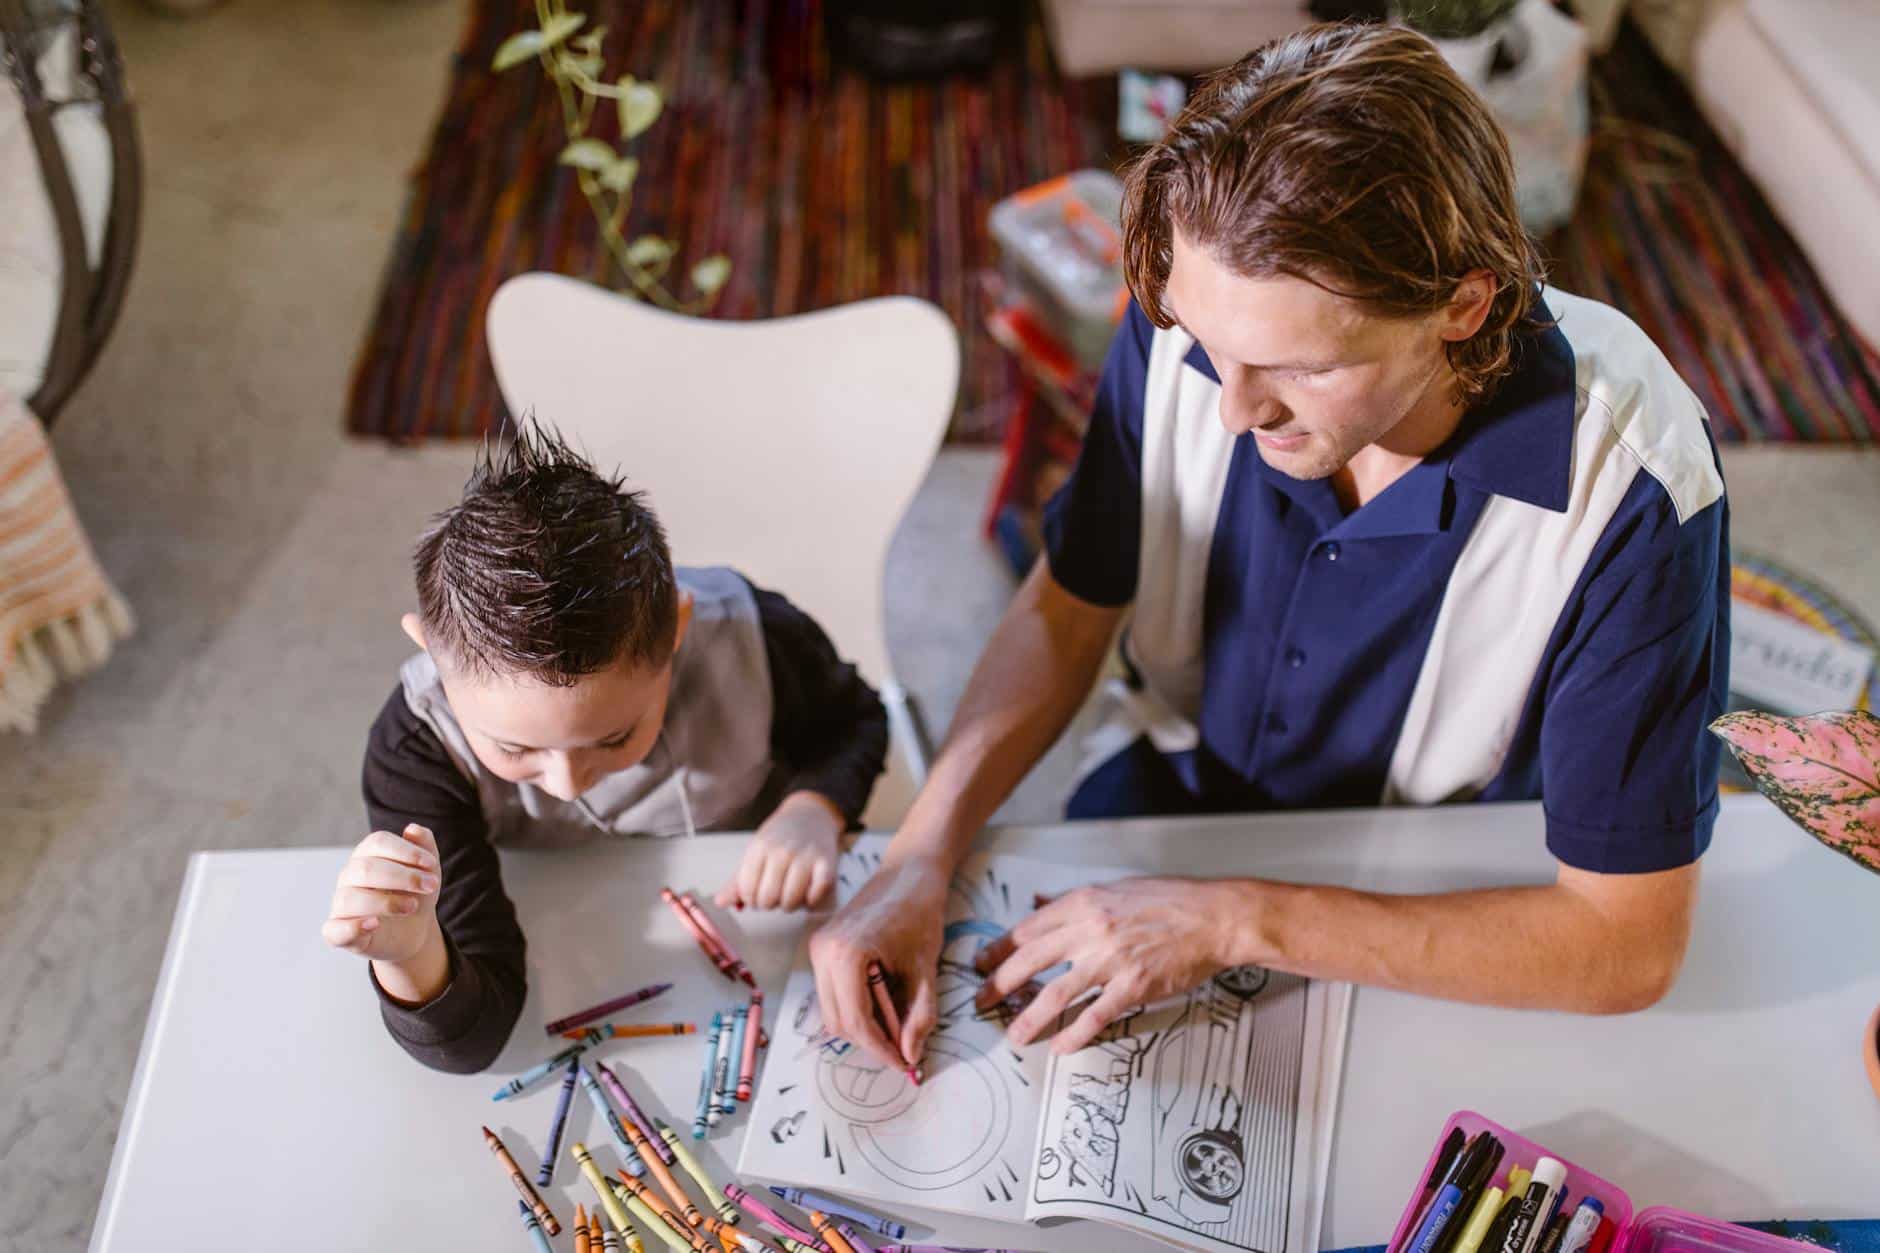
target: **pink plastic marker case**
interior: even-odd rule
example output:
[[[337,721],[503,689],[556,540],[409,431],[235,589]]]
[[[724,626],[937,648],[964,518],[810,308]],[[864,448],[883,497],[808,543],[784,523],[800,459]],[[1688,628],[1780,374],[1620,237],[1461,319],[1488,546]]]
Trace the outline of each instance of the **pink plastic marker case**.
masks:
[[[1386,1249],[1395,1250],[1407,1237],[1423,1197],[1423,1187],[1451,1130],[1459,1128],[1470,1137],[1487,1130],[1505,1145],[1506,1153],[1490,1185],[1506,1189],[1510,1171],[1517,1166],[1531,1170],[1540,1157],[1552,1157],[1565,1167],[1568,1204],[1575,1207],[1586,1195],[1598,1198],[1615,1229],[1609,1253],[1822,1253],[1818,1248],[1668,1207],[1651,1207],[1634,1216],[1630,1197],[1617,1186],[1559,1154],[1473,1112],[1465,1111],[1453,1115],[1437,1137],[1436,1144],[1413,1186],[1413,1192]]]

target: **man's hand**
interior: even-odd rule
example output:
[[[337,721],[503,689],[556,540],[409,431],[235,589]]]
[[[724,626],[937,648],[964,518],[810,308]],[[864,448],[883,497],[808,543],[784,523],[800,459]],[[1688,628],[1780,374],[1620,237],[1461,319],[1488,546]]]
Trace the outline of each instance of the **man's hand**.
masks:
[[[818,793],[804,791],[790,794],[759,828],[746,851],[737,874],[718,891],[714,900],[721,907],[795,910],[820,906],[833,886],[840,839],[846,822],[834,803]]]
[[[949,882],[949,871],[932,860],[915,858],[882,865],[849,903],[841,908],[811,939],[810,948],[824,1028],[854,1044],[878,1062],[898,1070],[907,1065],[918,1065],[926,1039],[937,1022],[935,982],[943,937],[943,917]],[[880,961],[890,985],[903,993],[901,1039],[889,1042],[878,1019],[866,976],[870,960]]]
[[[1013,1045],[1028,1045],[1065,1011],[1094,988],[1101,991],[1053,1041],[1053,1053],[1064,1054],[1088,1045],[1105,1026],[1133,1007],[1185,992],[1230,964],[1229,937],[1244,924],[1244,907],[1230,882],[1174,878],[1138,878],[1078,889],[1043,906],[981,952],[978,965],[989,974],[976,999],[980,1010],[990,1009],[1054,966],[1069,962],[1070,969],[1048,982],[1007,1030]]]
[[[441,883],[441,863],[432,831],[411,823],[402,836],[383,831],[372,832],[358,844],[340,872],[322,936],[333,947],[380,962],[395,964],[410,962],[424,950],[438,929],[435,910]]]

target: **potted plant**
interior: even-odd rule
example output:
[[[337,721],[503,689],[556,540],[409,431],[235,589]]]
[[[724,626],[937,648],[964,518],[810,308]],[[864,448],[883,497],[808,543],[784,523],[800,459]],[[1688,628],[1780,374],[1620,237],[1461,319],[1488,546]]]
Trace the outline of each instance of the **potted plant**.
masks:
[[[1466,82],[1478,87],[1487,81],[1506,23],[1520,0],[1393,0],[1392,11],[1397,20],[1429,37]]]
[[[1758,790],[1819,841],[1874,873],[1880,873],[1880,720],[1864,710],[1793,717],[1746,711],[1728,714],[1711,724],[1711,730],[1727,743]],[[1869,1080],[1880,1097],[1880,1011],[1879,1007],[1865,1026],[1861,1047]]]

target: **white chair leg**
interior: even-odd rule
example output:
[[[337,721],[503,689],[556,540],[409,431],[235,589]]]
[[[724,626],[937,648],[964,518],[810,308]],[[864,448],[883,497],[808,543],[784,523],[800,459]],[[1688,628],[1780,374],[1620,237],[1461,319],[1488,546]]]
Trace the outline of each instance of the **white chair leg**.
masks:
[[[891,680],[883,685],[881,696],[888,716],[892,744],[899,747],[916,788],[924,784],[933,755],[933,746],[918,700],[897,682]]]

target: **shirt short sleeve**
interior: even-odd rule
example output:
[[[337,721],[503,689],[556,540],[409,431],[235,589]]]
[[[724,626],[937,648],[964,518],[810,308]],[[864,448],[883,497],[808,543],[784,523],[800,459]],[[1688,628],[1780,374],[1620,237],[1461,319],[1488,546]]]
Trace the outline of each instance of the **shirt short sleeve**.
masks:
[[[1117,608],[1132,602],[1136,591],[1141,518],[1141,445],[1145,381],[1154,326],[1132,301],[1111,344],[1103,368],[1084,443],[1072,475],[1045,507],[1043,525],[1044,551],[1053,579],[1081,600]]]
[[[1729,625],[1728,502],[1722,498],[1681,522],[1662,487],[1642,473],[1596,548],[1565,628],[1568,634],[1545,689],[1541,736],[1542,789],[1549,849],[1561,863],[1599,873],[1647,873],[1688,865],[1707,849],[1716,817],[1720,744],[1707,730],[1728,701]]]

